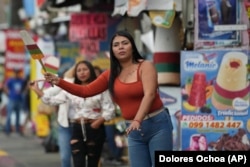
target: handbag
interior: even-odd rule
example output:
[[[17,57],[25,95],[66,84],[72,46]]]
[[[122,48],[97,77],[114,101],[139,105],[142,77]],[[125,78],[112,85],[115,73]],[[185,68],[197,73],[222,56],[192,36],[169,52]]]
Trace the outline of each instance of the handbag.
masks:
[[[38,113],[45,114],[46,115],[50,115],[56,111],[57,111],[57,106],[54,106],[46,104],[41,101],[38,106],[37,111],[38,109]]]

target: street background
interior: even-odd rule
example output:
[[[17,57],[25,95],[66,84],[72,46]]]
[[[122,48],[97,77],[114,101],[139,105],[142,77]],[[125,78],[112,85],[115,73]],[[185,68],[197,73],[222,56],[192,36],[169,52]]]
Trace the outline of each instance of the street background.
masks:
[[[25,136],[21,136],[14,133],[10,135],[12,136],[7,136],[2,132],[0,132],[0,167],[60,167],[60,159],[59,154],[58,152],[54,153],[46,153],[42,145],[42,140],[37,137],[34,135],[30,134]],[[103,162],[103,158],[101,167],[113,167],[117,166],[122,167],[129,167],[129,165],[128,164],[120,165],[116,165],[111,163]],[[104,149],[103,154],[107,151],[104,145]]]
[[[6,136],[2,131],[0,134],[0,166],[3,167],[56,167],[60,167],[60,164],[59,153],[45,153],[44,149],[41,143],[40,139],[33,135],[25,136],[20,136],[16,134],[11,134],[11,136]]]
[[[44,139],[38,136],[33,125],[31,120],[23,129],[24,134],[20,135],[14,132],[7,136],[3,130],[5,122],[5,111],[4,107],[7,102],[6,96],[2,95],[2,102],[0,105],[0,167],[60,167],[60,159],[59,152],[51,153],[47,153],[44,148],[42,142],[43,144]],[[122,164],[115,164],[111,162],[104,160],[108,155],[108,147],[105,142],[103,150],[103,155],[101,159],[101,167],[113,167],[117,166],[122,167],[129,167],[128,163]],[[23,123],[26,116],[24,111],[21,115],[21,123]],[[124,160],[128,162],[128,159],[125,154]],[[15,117],[12,118],[14,123]],[[56,122],[53,123],[56,124]]]

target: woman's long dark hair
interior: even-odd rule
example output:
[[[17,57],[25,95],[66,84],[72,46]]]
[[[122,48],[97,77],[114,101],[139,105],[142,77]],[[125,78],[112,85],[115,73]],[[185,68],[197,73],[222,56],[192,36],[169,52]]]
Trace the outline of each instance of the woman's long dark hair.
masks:
[[[74,83],[77,84],[82,84],[82,80],[81,82],[77,77],[76,72],[77,74],[77,69],[80,64],[85,64],[88,68],[90,71],[90,76],[88,80],[86,81],[89,83],[93,81],[97,78],[96,73],[95,73],[93,65],[89,62],[84,60],[83,61],[79,61],[75,66],[74,71]]]
[[[116,32],[113,36],[110,43],[110,68],[109,85],[109,90],[110,94],[114,97],[115,96],[114,87],[114,82],[118,75],[120,74],[121,70],[121,66],[119,62],[116,58],[113,51],[112,47],[114,38],[117,36],[122,36],[127,38],[130,42],[132,46],[132,59],[133,63],[139,63],[140,58],[141,59],[144,59],[140,54],[136,46],[134,39],[131,34],[127,31],[126,30],[123,30]]]

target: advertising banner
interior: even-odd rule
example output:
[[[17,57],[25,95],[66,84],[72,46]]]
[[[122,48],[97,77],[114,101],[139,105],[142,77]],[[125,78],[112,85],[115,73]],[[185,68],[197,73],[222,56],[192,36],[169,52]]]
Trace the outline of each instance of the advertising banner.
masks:
[[[62,76],[64,72],[73,66],[77,60],[77,59],[81,59],[79,58],[83,56],[80,56],[80,47],[78,42],[61,41],[57,41],[55,44],[56,46],[56,50],[57,56],[60,60],[60,67],[58,73],[59,76]]]
[[[118,17],[119,18],[114,18],[108,17],[107,13],[72,13],[71,16],[69,27],[69,40],[72,42],[78,42],[80,45],[80,54],[87,60],[92,61],[99,52],[104,52],[109,50],[109,43],[113,35],[113,33],[117,31],[117,27],[121,24],[129,24],[126,22],[127,23],[122,23],[122,18]],[[126,26],[132,27],[137,24],[135,22],[131,22],[133,23]]]
[[[250,119],[249,98],[250,86],[247,77],[248,50],[225,50],[211,51],[185,51],[181,52],[181,66],[182,110],[181,122],[182,144],[182,149],[194,151],[215,150],[219,151],[228,150],[250,150],[250,146],[249,142],[250,136]]]
[[[201,49],[205,49],[231,47],[239,47],[244,45],[245,39],[243,34],[247,34],[246,28],[247,30],[248,19],[246,16],[246,12],[245,8],[242,4],[242,1],[234,0],[195,0],[195,16],[197,16],[197,19],[195,19],[195,50]]]
[[[81,54],[84,55],[89,55],[87,56],[95,55],[100,50],[99,46],[99,42],[101,41],[105,41],[107,38],[108,19],[107,14],[103,13],[72,13],[71,16],[69,28],[69,37],[70,41],[75,42],[80,42]]]
[[[19,34],[19,30],[15,30],[9,29],[5,31],[6,37],[6,42],[5,61],[5,66],[4,64],[5,72],[5,79],[9,79],[8,78],[13,76],[14,72],[12,71],[15,69],[21,70],[23,73],[25,66],[25,47],[21,38]]]

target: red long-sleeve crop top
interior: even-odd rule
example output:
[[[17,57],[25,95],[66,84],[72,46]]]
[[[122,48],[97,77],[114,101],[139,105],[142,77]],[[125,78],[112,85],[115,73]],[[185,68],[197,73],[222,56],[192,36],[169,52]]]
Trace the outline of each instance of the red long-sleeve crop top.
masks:
[[[116,104],[120,107],[123,118],[127,120],[133,120],[138,110],[141,103],[141,101],[144,95],[143,90],[142,81],[141,81],[139,76],[139,72],[137,72],[137,81],[132,83],[125,83],[121,82],[118,78],[115,80],[114,87],[115,96],[113,99]],[[101,74],[96,80],[85,86],[75,84],[73,85],[70,83],[66,81],[62,80],[61,79],[58,85],[58,86],[71,93],[72,94],[82,97],[87,97],[95,95],[100,93],[108,89],[108,82],[109,78],[110,70],[107,70]],[[149,113],[150,113],[161,108],[163,105],[158,92],[156,92],[156,96],[149,111]]]

